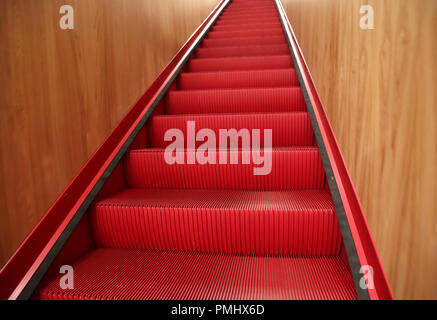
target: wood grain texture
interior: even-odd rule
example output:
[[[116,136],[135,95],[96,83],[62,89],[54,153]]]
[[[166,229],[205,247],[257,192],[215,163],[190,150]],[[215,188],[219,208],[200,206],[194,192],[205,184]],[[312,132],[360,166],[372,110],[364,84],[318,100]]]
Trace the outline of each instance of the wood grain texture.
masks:
[[[78,0],[61,1],[57,0],[1,0],[0,5],[0,244],[0,266],[2,266],[104,139],[217,4],[219,0],[94,0],[90,1]],[[59,9],[64,3],[74,7],[74,30],[61,30],[59,26]]]
[[[437,19],[437,1],[433,0],[281,0],[284,6],[306,59],[340,146],[368,220],[369,225],[395,297],[399,299],[437,299],[437,294],[437,196],[437,48],[436,41]],[[360,30],[360,5],[372,4],[375,14],[375,30]]]

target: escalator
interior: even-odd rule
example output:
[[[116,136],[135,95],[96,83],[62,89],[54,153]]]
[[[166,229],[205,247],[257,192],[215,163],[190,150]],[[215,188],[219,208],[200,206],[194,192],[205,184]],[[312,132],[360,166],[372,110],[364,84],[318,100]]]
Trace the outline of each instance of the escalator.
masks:
[[[340,154],[329,136],[331,130],[315,96],[311,80],[279,0],[234,0],[222,1],[93,157],[0,273],[0,282],[5,285],[0,297],[12,299],[72,300],[83,299],[382,299],[392,297],[360,207]],[[74,288],[61,289],[59,268],[68,264],[74,271]],[[218,137],[213,143],[216,151],[199,157],[199,149],[205,141],[205,135]],[[168,151],[176,136],[168,137],[168,132],[180,132],[184,147]],[[224,149],[218,139],[227,131],[241,134],[231,147],[231,138],[224,137],[228,147]],[[263,160],[271,159],[264,174],[253,174],[263,165],[253,157],[254,148]],[[243,143],[246,137],[253,143],[248,150]],[[362,269],[371,265],[371,279]],[[259,143],[254,145],[254,133],[260,133]],[[175,163],[169,163],[166,157],[177,159]],[[271,144],[267,143],[269,129],[271,133]],[[203,131],[203,138],[195,139]]]

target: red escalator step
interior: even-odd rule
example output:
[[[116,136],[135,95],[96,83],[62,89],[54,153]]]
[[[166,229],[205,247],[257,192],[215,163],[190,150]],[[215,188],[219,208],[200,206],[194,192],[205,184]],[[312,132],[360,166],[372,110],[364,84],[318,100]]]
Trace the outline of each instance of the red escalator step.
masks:
[[[228,8],[233,10],[236,9],[242,9],[261,8],[275,8],[275,4],[271,1],[265,1],[261,2],[255,1],[253,3],[249,3],[235,2],[228,6]]]
[[[237,4],[235,3],[224,9],[230,12],[245,12],[255,10],[276,10],[274,3],[270,3],[252,4]]]
[[[275,4],[273,2],[271,3],[255,4],[247,5],[241,4],[237,4],[235,3],[228,6],[223,10],[226,12],[242,12],[263,11],[277,11]]]
[[[212,27],[212,31],[218,31],[216,32],[224,31],[228,31],[249,30],[256,30],[269,29],[273,29],[277,28],[282,30],[282,27],[278,19],[278,21],[273,23],[253,23],[237,25],[216,25]]]
[[[211,58],[224,57],[247,56],[266,56],[283,55],[289,53],[289,48],[287,44],[281,44],[277,45],[273,45],[257,46],[253,45],[249,46],[222,47],[214,48],[199,48],[195,54],[196,58]]]
[[[230,46],[231,47],[239,46],[256,45],[271,45],[286,44],[286,40],[284,36],[273,36],[271,37],[249,37],[239,38],[209,39],[205,39],[202,43],[202,47],[209,48],[226,47]]]
[[[229,21],[244,22],[245,20],[262,19],[275,19],[275,21],[278,21],[279,17],[277,13],[272,13],[252,14],[233,15],[229,15],[225,13],[219,17],[218,21],[224,22],[225,21]]]
[[[243,71],[212,72],[202,73],[182,73],[178,80],[178,89],[183,90],[221,89],[232,88],[238,89],[241,88],[258,88],[281,87],[286,87],[299,86],[299,82],[296,73],[295,69],[278,69],[274,70],[265,70]]]
[[[216,26],[234,26],[238,27],[240,25],[252,23],[264,24],[267,23],[277,23],[279,22],[278,17],[271,17],[269,18],[263,18],[241,19],[236,19],[224,20],[218,19],[215,25]]]
[[[246,4],[250,5],[255,4],[272,3],[272,0],[233,0],[232,3],[235,4]]]
[[[273,0],[233,0],[232,3],[232,5],[243,5],[245,4],[250,5],[261,4],[268,3],[272,3]]]
[[[62,290],[59,285],[61,275],[56,276],[39,291],[35,298],[56,300],[83,299],[99,299],[126,300],[143,299],[147,300],[162,299],[182,300],[267,299],[357,299],[352,279],[347,267],[340,257],[296,257],[292,258],[240,256],[207,254],[159,252],[139,250],[113,249],[98,249],[91,252],[73,265],[75,280],[73,290]]]
[[[277,14],[277,12],[276,8],[272,7],[273,8],[261,8],[241,9],[225,9],[222,14],[226,14],[228,16],[235,16],[253,14],[267,14],[265,13],[273,14]]]
[[[233,0],[232,3],[237,4],[251,4],[266,3],[270,3],[274,0]]]
[[[261,19],[269,18],[270,19],[275,19],[275,23],[276,22],[280,21],[279,16],[276,12],[256,12],[254,13],[224,13],[219,17],[220,21],[225,21],[236,20],[242,22],[246,20]]]
[[[207,113],[270,112],[292,112],[305,110],[305,101],[300,87],[284,88],[240,89],[185,91],[172,91],[168,93],[166,104],[166,112],[169,114],[196,114]]]
[[[228,151],[215,151],[215,164],[208,163],[200,164],[197,160],[195,151],[188,151],[184,150],[181,154],[184,164],[168,164],[165,158],[166,154],[163,149],[152,149],[134,150],[127,153],[124,162],[126,180],[130,188],[199,189],[268,190],[324,189],[324,171],[318,147],[294,147],[296,148],[272,149],[270,161],[267,156],[260,165],[254,163],[252,152],[248,150]],[[264,168],[262,172],[266,175],[254,175],[259,172],[254,168]],[[230,164],[230,159],[235,157],[237,163]],[[227,158],[227,165],[220,160],[222,157]],[[247,160],[248,164],[243,164],[243,159]],[[171,156],[170,151],[166,156]]]
[[[309,116],[307,112],[297,112],[293,113],[268,113],[246,114],[182,115],[159,115],[151,117],[148,127],[148,136],[151,147],[160,148],[164,148],[170,143],[164,140],[165,131],[174,128],[181,130],[186,137],[187,131],[187,121],[195,121],[196,130],[207,128],[211,130],[219,137],[219,130],[233,128],[237,130],[244,129],[248,129],[251,133],[253,128],[261,130],[261,141],[264,141],[264,129],[272,129],[272,139],[273,147],[311,146],[313,141],[313,133]],[[195,147],[197,147],[204,142],[197,142]]]
[[[207,38],[210,39],[237,38],[246,37],[258,37],[277,36],[284,35],[283,30],[280,28],[275,28],[273,29],[269,29],[249,30],[227,31],[212,31],[208,33]]]
[[[264,3],[244,4],[232,3],[224,9],[224,11],[233,12],[241,12],[266,10],[276,10],[275,4],[272,2],[270,3]]]
[[[269,6],[274,6],[274,4],[273,0],[262,0],[240,1],[237,0],[237,1],[234,0],[229,6],[230,8],[237,7],[244,7]]]
[[[293,63],[290,55],[282,55],[280,56],[270,56],[248,57],[213,58],[209,59],[191,59],[188,64],[188,71],[191,72],[220,71],[241,70],[257,70],[278,69],[293,68]]]
[[[322,190],[267,192],[224,190],[152,190],[133,189],[124,191],[97,203],[91,213],[90,220],[97,247],[131,248],[154,250],[255,255],[286,256],[338,256],[340,251],[341,237],[337,219],[329,192]]]

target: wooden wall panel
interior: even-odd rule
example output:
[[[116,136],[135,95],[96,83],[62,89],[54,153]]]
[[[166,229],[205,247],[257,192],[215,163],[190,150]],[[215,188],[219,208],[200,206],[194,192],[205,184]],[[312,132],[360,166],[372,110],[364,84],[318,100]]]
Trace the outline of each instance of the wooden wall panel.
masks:
[[[86,161],[158,74],[216,5],[219,0],[68,0],[0,0],[0,225],[0,266],[2,266]],[[62,4],[69,4],[74,8],[75,30],[61,30],[59,26],[59,10]]]
[[[282,0],[303,52],[334,130],[366,215],[384,267],[396,298],[437,299],[437,183],[437,47],[436,43],[437,19],[437,0]],[[375,15],[375,30],[361,30],[359,24],[360,16],[360,5],[372,4]]]

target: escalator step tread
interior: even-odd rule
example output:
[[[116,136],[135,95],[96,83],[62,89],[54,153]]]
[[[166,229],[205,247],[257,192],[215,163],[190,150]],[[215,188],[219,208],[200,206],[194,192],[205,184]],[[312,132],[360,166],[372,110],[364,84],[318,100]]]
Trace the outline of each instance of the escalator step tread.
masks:
[[[162,149],[153,149],[133,150],[127,153],[124,163],[126,180],[131,188],[203,189],[256,190],[285,190],[308,189],[324,189],[324,170],[318,147],[294,147],[292,148],[276,148],[257,165],[253,160],[253,150],[235,150],[215,151],[215,164],[207,163],[201,164],[196,160],[199,156],[195,150],[183,150],[182,154],[183,164],[170,164],[164,156],[170,156],[172,152],[166,152]],[[237,163],[230,163],[234,156]],[[227,159],[225,165],[222,157]],[[243,159],[248,162],[243,164]]]
[[[285,88],[262,88],[240,89],[225,89],[203,90],[172,91],[168,93],[167,99],[166,110],[168,114],[232,113],[251,112],[286,112],[305,111],[305,101],[300,87],[289,87]]]
[[[260,130],[260,141],[264,141],[264,129],[272,129],[272,147],[311,146],[313,142],[313,133],[309,116],[307,112],[294,112],[292,113],[246,113],[224,114],[162,115],[157,115],[152,117],[148,126],[148,137],[150,146],[157,148],[164,148],[168,145],[168,141],[165,141],[165,133],[169,130],[174,128],[182,131],[187,137],[187,121],[194,121],[196,130],[200,130],[204,128],[212,130],[219,139],[221,130],[228,128],[232,128],[238,131],[242,130],[249,130],[249,134],[255,130]],[[202,141],[196,141],[196,148],[203,143]],[[219,147],[219,141],[216,141],[216,146]]]
[[[292,68],[293,66],[292,60],[290,55],[279,55],[277,56],[267,56],[245,57],[212,58],[195,59],[191,59],[188,64],[188,70],[191,72],[220,71],[241,70],[258,70],[275,69]]]
[[[214,48],[232,46],[236,46],[259,45],[271,45],[286,44],[286,40],[284,36],[260,37],[250,37],[223,39],[206,39],[202,42],[202,46],[206,48]]]
[[[182,73],[179,78],[178,85],[178,89],[183,90],[221,89],[232,88],[238,89],[241,88],[253,88],[262,87],[266,88],[271,87],[288,87],[299,86],[299,81],[295,69],[276,69],[274,70],[233,71],[222,72]]]
[[[73,290],[62,290],[59,285],[61,275],[56,277],[37,293],[37,297],[41,299],[63,300],[76,299],[107,299],[134,300],[138,299],[187,300],[200,299],[204,300],[251,299],[357,299],[350,273],[340,257],[296,257],[292,258],[226,255],[115,249],[96,249],[85,256],[73,265],[75,280]]]
[[[305,255],[328,256],[338,255],[340,250],[341,236],[333,204],[328,190],[303,190],[272,192],[262,191],[196,190],[132,189],[114,195],[97,203],[92,212],[90,219],[96,243],[99,247],[108,247],[182,251],[190,252],[287,256]]]
[[[287,54],[289,51],[288,45],[284,43],[285,44],[263,45],[254,45],[229,47],[207,48],[199,48],[196,53],[196,58],[213,58],[222,57],[245,56],[263,56],[270,55],[270,56]]]

